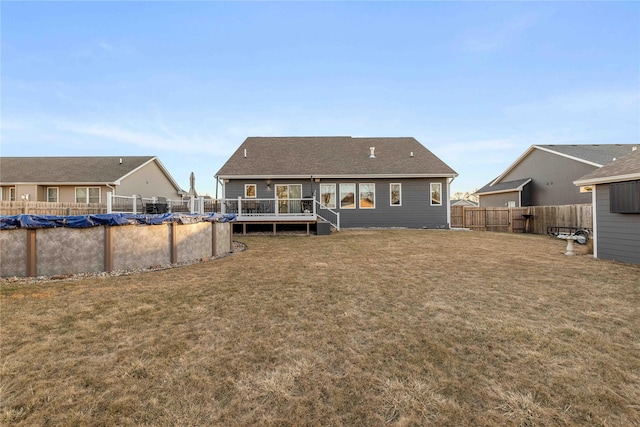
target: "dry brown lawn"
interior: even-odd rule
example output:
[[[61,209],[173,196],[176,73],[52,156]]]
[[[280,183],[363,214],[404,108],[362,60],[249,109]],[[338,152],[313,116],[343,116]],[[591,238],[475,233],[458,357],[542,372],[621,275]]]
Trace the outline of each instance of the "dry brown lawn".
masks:
[[[619,426],[640,425],[640,267],[563,253],[567,242],[545,236],[423,230],[353,230],[327,236],[235,236],[249,248],[229,257],[180,268],[122,276],[25,284],[2,282],[1,293],[0,425],[28,426],[384,426],[495,426]]]

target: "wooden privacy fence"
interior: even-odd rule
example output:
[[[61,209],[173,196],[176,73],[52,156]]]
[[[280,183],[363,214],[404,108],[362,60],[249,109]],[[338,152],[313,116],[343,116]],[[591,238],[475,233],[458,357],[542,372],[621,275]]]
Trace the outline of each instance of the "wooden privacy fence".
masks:
[[[23,214],[42,215],[58,215],[62,216],[79,215],[87,215],[107,213],[106,205],[101,203],[82,203],[60,202],[26,201],[6,201],[0,201],[0,215],[10,216]]]
[[[468,228],[473,230],[484,231],[547,234],[547,227],[575,227],[592,229],[593,225],[592,218],[592,208],[590,204],[582,205],[537,206],[525,207],[477,207],[451,206],[451,228]]]

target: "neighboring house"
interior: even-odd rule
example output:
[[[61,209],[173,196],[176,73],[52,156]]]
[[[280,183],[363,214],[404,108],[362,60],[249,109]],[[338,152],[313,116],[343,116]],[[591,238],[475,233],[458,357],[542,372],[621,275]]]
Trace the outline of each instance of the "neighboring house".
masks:
[[[339,213],[341,228],[365,227],[447,228],[450,222],[449,197],[449,184],[458,174],[413,138],[297,137],[248,137],[218,172],[216,177],[222,184],[223,199],[297,199],[314,197],[321,205]]]
[[[499,176],[488,184],[476,191],[480,207],[523,206],[541,206],[591,203],[591,194],[575,187],[573,181],[630,152],[638,144],[602,144],[598,145],[533,145]]]
[[[450,204],[453,208],[453,206],[474,207],[478,207],[478,203],[474,201],[465,199],[452,199],[454,200],[450,200]]]
[[[593,220],[594,256],[598,258],[616,260],[629,263],[640,264],[640,148],[576,180],[573,184],[583,187],[588,186],[592,188]]]
[[[121,157],[0,157],[0,200],[20,200],[54,202],[97,203],[106,203],[106,192],[127,196],[138,195],[145,197],[163,197],[175,199],[186,194],[171,176],[156,156],[125,156]]]

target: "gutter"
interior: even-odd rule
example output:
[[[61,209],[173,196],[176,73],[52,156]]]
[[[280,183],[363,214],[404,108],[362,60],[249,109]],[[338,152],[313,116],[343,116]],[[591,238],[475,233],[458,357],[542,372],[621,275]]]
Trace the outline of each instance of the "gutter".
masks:
[[[116,188],[112,186],[108,183],[105,183],[106,186],[113,190],[112,193],[114,195],[116,195]]]

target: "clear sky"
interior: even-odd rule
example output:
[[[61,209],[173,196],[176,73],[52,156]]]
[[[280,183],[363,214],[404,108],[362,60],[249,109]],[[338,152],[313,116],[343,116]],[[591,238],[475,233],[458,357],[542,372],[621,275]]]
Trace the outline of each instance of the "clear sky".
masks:
[[[214,175],[247,136],[413,136],[459,173],[451,191],[473,191],[500,174],[533,144],[640,143],[640,2],[83,2],[2,2],[1,7],[1,156],[96,156],[156,155],[184,190],[188,190],[190,172],[195,172],[197,191],[215,195]]]

